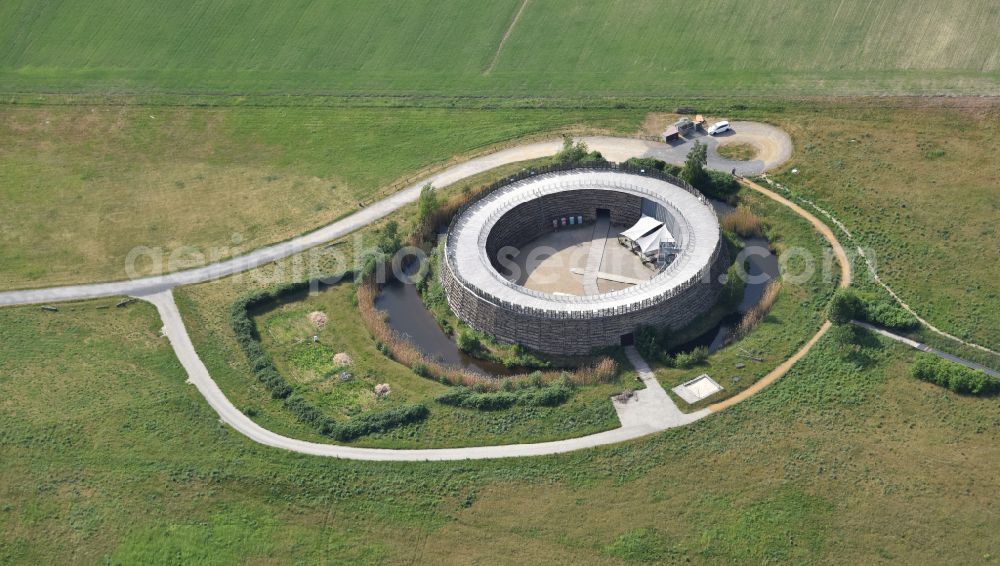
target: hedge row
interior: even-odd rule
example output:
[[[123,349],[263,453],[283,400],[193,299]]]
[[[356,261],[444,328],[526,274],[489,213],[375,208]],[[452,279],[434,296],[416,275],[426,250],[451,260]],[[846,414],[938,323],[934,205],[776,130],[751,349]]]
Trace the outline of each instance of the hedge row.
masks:
[[[947,388],[953,392],[974,395],[986,395],[1000,392],[1000,380],[995,379],[983,372],[971,369],[956,363],[942,359],[932,354],[920,353],[912,367],[912,375],[917,378]]]
[[[421,404],[409,404],[394,407],[383,411],[363,414],[353,418],[348,422],[334,425],[328,434],[336,440],[341,441],[349,441],[359,437],[378,432],[384,432],[399,426],[424,420],[429,414],[428,408]]]
[[[517,405],[554,407],[562,404],[572,396],[572,388],[564,384],[559,383],[543,387],[523,389],[515,391],[479,392],[467,387],[456,387],[435,399],[440,403],[458,407],[482,410],[501,410]]]
[[[833,323],[840,324],[849,323],[852,319],[866,321],[885,328],[903,331],[912,330],[919,327],[919,323],[914,316],[886,297],[881,297],[865,293],[858,293],[851,289],[841,289],[834,294],[828,309],[828,316]]]
[[[292,392],[292,388],[280,374],[270,358],[260,344],[256,326],[250,316],[250,310],[294,293],[300,292],[308,288],[308,283],[296,283],[269,290],[260,290],[239,299],[231,305],[230,314],[231,326],[253,372],[259,381],[265,385],[274,399],[287,399]]]
[[[258,380],[266,386],[274,399],[284,399],[284,404],[299,420],[312,426],[322,434],[340,441],[347,441],[376,432],[382,432],[403,424],[419,421],[427,417],[428,411],[424,405],[405,405],[379,412],[360,415],[345,423],[339,423],[324,415],[301,396],[293,393],[293,389],[278,371],[270,357],[261,346],[256,326],[251,318],[250,311],[267,304],[307,290],[310,283],[303,282],[255,292],[239,299],[231,305],[230,321],[238,342],[246,355],[249,366]]]

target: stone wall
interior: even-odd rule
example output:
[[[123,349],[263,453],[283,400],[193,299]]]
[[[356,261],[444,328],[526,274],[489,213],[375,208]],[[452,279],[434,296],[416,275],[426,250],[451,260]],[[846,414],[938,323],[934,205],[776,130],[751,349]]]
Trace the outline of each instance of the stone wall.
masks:
[[[643,309],[627,313],[588,318],[560,318],[552,316],[535,316],[510,310],[484,299],[465,287],[452,273],[447,261],[442,261],[441,278],[446,289],[449,305],[458,316],[472,327],[507,342],[518,343],[537,351],[574,355],[587,355],[595,348],[618,345],[623,335],[635,332],[638,327],[645,325],[678,329],[688,324],[715,304],[722,288],[719,278],[728,268],[729,258],[724,245],[710,271],[709,281],[702,281],[675,296]]]
[[[486,249],[489,259],[496,266],[498,250],[505,246],[521,247],[552,231],[552,220],[566,216],[583,216],[585,224],[595,222],[597,209],[605,209],[610,211],[612,225],[632,226],[641,216],[641,197],[628,193],[597,189],[584,189],[547,195],[518,205],[507,212],[496,222],[487,238]]]

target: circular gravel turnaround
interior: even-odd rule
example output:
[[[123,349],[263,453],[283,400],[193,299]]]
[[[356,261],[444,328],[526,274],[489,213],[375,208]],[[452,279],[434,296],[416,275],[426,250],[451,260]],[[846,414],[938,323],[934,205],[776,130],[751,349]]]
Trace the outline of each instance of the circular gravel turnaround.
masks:
[[[626,170],[579,169],[539,175],[502,187],[468,208],[455,221],[447,239],[441,275],[451,309],[472,327],[501,339],[544,352],[578,355],[590,353],[594,348],[629,343],[637,327],[644,325],[682,327],[715,304],[721,285],[718,278],[725,270],[728,259],[720,233],[718,219],[708,199],[681,181],[663,176],[653,177]],[[650,212],[664,222],[682,248],[677,258],[666,268],[646,282],[626,289],[596,295],[574,296],[543,293],[514,284],[500,275],[493,264],[504,246],[519,248],[552,229],[552,219],[567,215],[583,216],[585,223],[595,222],[598,209],[607,210],[613,224],[629,226]]]

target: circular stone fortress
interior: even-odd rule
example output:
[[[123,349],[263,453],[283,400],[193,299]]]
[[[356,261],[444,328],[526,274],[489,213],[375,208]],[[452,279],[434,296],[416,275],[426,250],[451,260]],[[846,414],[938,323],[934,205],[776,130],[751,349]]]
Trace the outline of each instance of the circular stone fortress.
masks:
[[[703,195],[682,181],[660,174],[613,167],[605,169],[577,169],[537,175],[500,187],[468,207],[454,219],[446,243],[441,275],[450,308],[467,324],[498,339],[553,354],[584,355],[599,347],[632,344],[637,327],[646,326],[681,328],[713,306],[721,290],[720,278],[729,264],[716,213]]]

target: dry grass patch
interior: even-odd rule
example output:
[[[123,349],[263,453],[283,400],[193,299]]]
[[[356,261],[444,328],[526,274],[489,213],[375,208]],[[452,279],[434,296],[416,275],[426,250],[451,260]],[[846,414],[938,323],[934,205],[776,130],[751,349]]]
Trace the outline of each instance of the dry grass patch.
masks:
[[[746,238],[753,237],[757,238],[763,237],[764,231],[763,221],[746,205],[740,203],[735,210],[721,218],[720,223],[723,228]]]
[[[754,145],[749,143],[721,143],[717,149],[719,155],[726,159],[737,161],[749,161],[755,159],[761,151]]]

